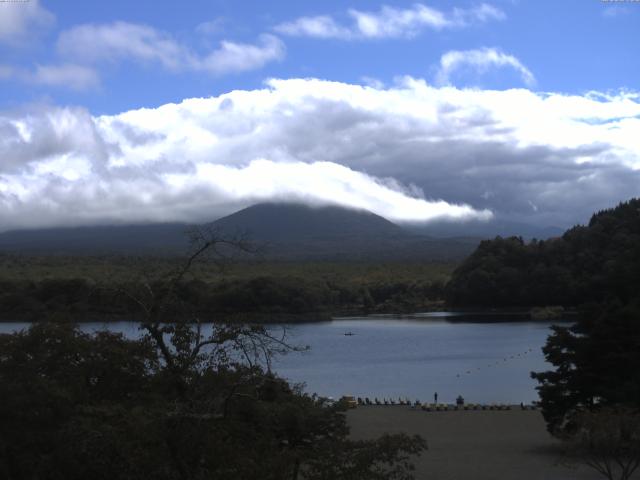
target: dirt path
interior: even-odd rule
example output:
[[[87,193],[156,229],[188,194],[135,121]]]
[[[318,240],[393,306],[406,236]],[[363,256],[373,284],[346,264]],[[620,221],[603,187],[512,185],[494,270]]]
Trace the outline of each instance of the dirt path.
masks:
[[[348,420],[352,430],[352,437],[359,439],[374,437],[386,432],[395,433],[421,434],[427,441],[430,449],[416,460],[416,480],[594,480],[604,478],[587,467],[567,464],[558,453],[556,442],[546,431],[540,411],[524,411],[517,409],[506,411],[464,411],[426,412],[405,406],[363,406],[348,412]]]

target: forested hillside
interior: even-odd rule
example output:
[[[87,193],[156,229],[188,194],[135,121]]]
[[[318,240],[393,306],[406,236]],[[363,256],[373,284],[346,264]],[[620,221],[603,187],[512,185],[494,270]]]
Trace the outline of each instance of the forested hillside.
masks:
[[[640,294],[640,199],[633,199],[612,209],[601,211],[593,215],[587,226],[576,226],[564,233],[561,237],[543,241],[524,242],[522,238],[514,237],[483,241],[472,255],[455,270],[447,288],[448,303],[459,306],[518,306],[555,305],[574,306],[590,302],[619,302],[625,304]]]
[[[195,315],[203,321],[250,319],[254,321],[309,321],[341,314],[392,313],[431,310],[440,306],[445,284],[453,268],[453,264],[366,263],[317,263],[261,262],[226,265],[222,272],[216,263],[203,262],[194,266],[189,279],[182,282],[178,291],[181,304],[174,313],[177,318]],[[137,291],[146,284],[160,290],[166,282],[166,276],[181,264],[181,260],[173,258],[93,257],[27,257],[0,255],[0,321],[35,321],[47,319],[73,321],[135,319],[136,303],[124,292]]]

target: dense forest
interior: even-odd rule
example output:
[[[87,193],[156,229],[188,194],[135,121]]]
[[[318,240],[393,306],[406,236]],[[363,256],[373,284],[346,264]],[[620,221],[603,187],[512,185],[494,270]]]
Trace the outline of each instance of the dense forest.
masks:
[[[587,226],[575,226],[559,237],[545,241],[524,242],[520,237],[500,238],[483,241],[474,253],[455,270],[447,287],[447,299],[450,304],[458,306],[474,306],[501,307],[558,305],[573,307],[589,302],[617,302],[624,304],[637,297],[640,291],[640,198],[619,204],[616,208],[601,211],[593,215]]]
[[[332,315],[401,312],[428,310],[441,306],[445,283],[453,267],[449,264],[428,263],[415,265],[400,263],[385,264],[321,263],[239,263],[223,267],[206,261],[194,266],[192,274],[180,284],[179,302],[172,314],[176,317],[198,318],[203,321],[223,320],[246,320],[268,322],[325,320]],[[123,292],[140,290],[149,286],[160,291],[171,272],[181,260],[149,258],[135,259],[125,257],[113,258],[71,257],[54,258],[6,255],[0,257],[0,320],[10,321],[21,320],[31,321],[45,319],[80,322],[91,320],[132,320],[138,313],[137,305]]]
[[[553,326],[543,351],[553,370],[530,373],[537,382],[543,416],[551,433],[565,440],[573,452],[607,478],[613,478],[616,470],[620,472],[619,478],[629,479],[640,464],[640,234],[640,199],[633,199],[614,208],[595,213],[587,226],[573,228],[557,239],[525,245],[520,239],[498,239],[484,243],[454,274],[447,294],[457,303],[504,305],[547,305],[554,304],[578,306],[579,314],[574,324]]]

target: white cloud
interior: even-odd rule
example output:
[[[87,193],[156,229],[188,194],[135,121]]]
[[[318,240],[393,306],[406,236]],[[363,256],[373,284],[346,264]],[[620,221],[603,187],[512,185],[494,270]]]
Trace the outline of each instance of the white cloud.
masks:
[[[457,18],[460,23],[466,24],[476,22],[485,22],[493,20],[506,20],[506,14],[501,10],[489,4],[483,3],[469,9],[460,9],[458,8],[454,9],[454,18]]]
[[[275,27],[275,30],[281,33],[294,36],[307,36],[319,38],[350,38],[353,34],[350,29],[339,25],[329,16],[323,15],[311,17],[303,17],[299,18],[294,21],[281,24]]]
[[[64,64],[60,65],[37,65],[34,72],[27,75],[27,80],[33,83],[47,86],[62,87],[78,90],[85,90],[97,87],[100,83],[98,74],[92,69],[88,67],[71,64]]]
[[[440,11],[417,3],[412,9],[402,10],[384,6],[379,13],[350,10],[349,13],[355,21],[357,31],[361,35],[368,38],[391,37],[408,37],[416,35],[423,28],[439,29],[452,26],[453,21]]]
[[[525,66],[514,56],[507,54],[496,48],[483,48],[474,50],[458,51],[450,51],[441,56],[439,68],[436,77],[436,81],[442,85],[450,83],[450,78],[453,73],[461,69],[470,68],[479,73],[484,73],[491,68],[502,67],[508,67],[517,71],[526,85],[531,85],[535,84],[535,78],[531,71]]]
[[[222,197],[235,202],[286,200],[294,200],[312,204],[336,204],[373,211],[396,221],[426,221],[438,219],[488,219],[492,215],[488,210],[478,211],[466,205],[453,205],[443,201],[431,201],[411,195],[396,182],[376,178],[332,162],[275,162],[271,160],[257,159],[244,166],[236,167],[206,163],[198,164],[194,172],[167,175],[166,179],[169,184],[185,192],[196,190],[202,191],[210,189]]]
[[[363,82],[364,86],[365,85],[373,88],[379,90],[381,90],[385,88],[385,84],[379,79],[374,77],[364,76],[359,79]]]
[[[8,66],[4,65],[0,65],[0,80],[6,80],[15,79],[26,83],[77,90],[86,90],[95,88],[99,86],[100,82],[98,74],[91,68],[73,64],[53,64],[49,65],[38,65],[32,70]]]
[[[31,0],[24,2],[6,1],[0,2],[0,43],[18,43],[27,42],[35,36],[42,30],[52,25],[55,21],[55,16],[40,5],[39,0]]]
[[[471,24],[504,19],[505,15],[502,11],[488,4],[484,4],[468,9],[455,8],[450,12],[446,12],[418,3],[407,9],[400,9],[387,6],[383,6],[378,12],[364,11],[350,9],[348,13],[352,23],[348,26],[339,25],[332,17],[325,15],[306,17],[301,17],[293,21],[276,25],[275,30],[286,35],[322,38],[355,39],[382,38],[404,38],[416,36],[424,29],[440,30],[447,28],[463,27]]]
[[[267,63],[285,58],[285,45],[274,35],[261,35],[257,44],[251,44],[222,41],[219,48],[205,54],[198,54],[188,47],[176,41],[170,34],[157,30],[150,26],[123,22],[116,22],[109,24],[86,24],[74,27],[61,33],[57,45],[58,51],[62,56],[85,62],[97,62],[104,61],[117,62],[126,60],[150,64],[158,64],[169,71],[202,71],[217,75],[260,68]]]
[[[158,31],[150,26],[121,22],[117,22],[109,24],[87,24],[76,26],[61,33],[57,43],[58,50],[62,55],[84,61],[97,61],[101,60],[116,61],[124,59],[158,63],[168,69],[178,69],[183,62],[185,56],[189,55],[187,50],[176,42],[169,34]]]
[[[159,220],[208,220],[262,200],[296,200],[312,203],[333,203],[369,209],[395,221],[486,219],[492,211],[499,217],[563,226],[586,220],[591,212],[640,193],[640,94],[633,92],[578,95],[540,94],[524,89],[497,91],[430,86],[425,81],[408,77],[401,84],[383,89],[312,79],[270,80],[264,89],[248,91],[237,90],[217,97],[192,99],[155,108],[134,110],[115,115],[93,117],[83,109],[44,107],[37,111],[0,113],[0,213],[5,227]]]
[[[266,64],[275,61],[282,60],[285,55],[285,47],[282,41],[272,35],[265,34],[261,36],[258,45],[245,44],[226,41],[221,42],[220,48],[205,56],[199,58],[195,57],[191,58],[189,65],[192,69],[197,70],[205,71],[212,74],[221,74],[234,72],[238,72],[260,68]]]

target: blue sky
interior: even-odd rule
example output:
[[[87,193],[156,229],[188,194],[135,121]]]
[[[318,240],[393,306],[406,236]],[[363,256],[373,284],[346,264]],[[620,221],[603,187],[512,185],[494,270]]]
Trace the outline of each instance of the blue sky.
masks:
[[[515,220],[563,227],[585,220],[590,212],[640,194],[640,111],[638,46],[640,42],[640,2],[588,0],[508,0],[447,2],[365,1],[215,1],[163,2],[145,0],[98,2],[32,0],[0,4],[0,228],[139,221],[205,220],[257,201],[280,200],[341,204],[369,209],[400,222]]]
[[[1,47],[3,63],[30,71],[37,65],[69,63],[69,59],[55,46],[62,32],[84,24],[101,25],[120,21],[149,26],[171,37],[178,43],[203,54],[216,48],[224,40],[252,44],[263,34],[276,34],[284,43],[285,52],[280,59],[248,71],[211,74],[195,71],[167,71],[156,63],[131,60],[91,62],[99,77],[99,86],[73,89],[66,85],[27,85],[16,79],[3,81],[0,101],[6,106],[15,106],[25,102],[44,101],[87,106],[95,114],[115,113],[128,109],[179,101],[185,98],[216,95],[234,89],[259,88],[265,78],[313,77],[360,84],[366,76],[390,84],[396,76],[410,75],[433,81],[440,57],[447,51],[495,47],[519,59],[535,76],[537,90],[577,93],[636,87],[640,73],[637,46],[640,42],[640,5],[632,2],[608,2],[585,0],[497,1],[490,4],[504,13],[505,18],[437,31],[427,27],[420,29],[410,38],[322,39],[278,34],[274,27],[304,16],[329,15],[345,26],[350,24],[349,9],[378,13],[383,5],[410,10],[415,2],[329,1],[190,1],[187,8],[181,2],[135,1],[85,2],[64,0],[41,3],[55,18],[44,25],[36,26],[18,42],[5,42]],[[456,85],[504,88],[523,85],[516,72],[503,69],[481,75],[461,71],[452,79]],[[454,8],[472,8],[480,2],[439,2],[423,3],[446,14]],[[15,10],[23,5],[11,5]]]

